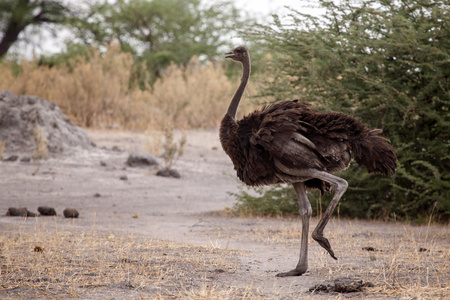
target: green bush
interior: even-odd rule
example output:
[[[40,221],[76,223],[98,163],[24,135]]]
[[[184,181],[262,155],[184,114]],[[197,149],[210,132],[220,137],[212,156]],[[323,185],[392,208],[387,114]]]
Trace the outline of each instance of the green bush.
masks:
[[[318,109],[338,111],[350,114],[373,127],[381,128],[397,150],[399,165],[396,175],[390,178],[372,174],[353,163],[348,170],[337,175],[348,180],[350,186],[342,200],[340,213],[350,217],[391,219],[422,222],[433,216],[434,221],[447,222],[450,217],[450,89],[450,6],[447,1],[411,0],[392,1],[384,0],[357,2],[344,1],[340,4],[330,1],[318,1],[327,11],[323,18],[317,18],[292,11],[292,24],[283,25],[275,19],[275,25],[268,27],[261,26],[252,28],[252,36],[263,41],[272,55],[270,70],[274,77],[267,82],[269,86],[262,94],[274,96],[277,100],[296,99],[313,103]],[[279,191],[280,197],[290,193]]]

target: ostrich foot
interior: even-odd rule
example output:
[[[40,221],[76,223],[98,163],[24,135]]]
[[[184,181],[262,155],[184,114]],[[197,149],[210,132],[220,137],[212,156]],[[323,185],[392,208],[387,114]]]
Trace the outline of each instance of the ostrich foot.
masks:
[[[290,271],[282,273],[279,273],[275,276],[278,277],[284,277],[295,276],[299,276],[303,275],[306,271],[306,268],[297,268]]]
[[[322,235],[316,234],[318,233],[313,233],[312,235],[313,239],[317,241],[321,247],[322,246],[325,250],[327,250],[330,255],[333,259],[337,260],[337,258],[334,253],[328,240]]]

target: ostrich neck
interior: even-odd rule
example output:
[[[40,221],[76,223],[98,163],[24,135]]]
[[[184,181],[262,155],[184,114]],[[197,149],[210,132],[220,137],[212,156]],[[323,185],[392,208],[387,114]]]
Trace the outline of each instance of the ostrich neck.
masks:
[[[236,91],[228,108],[227,113],[229,115],[235,119],[237,110],[244,91],[246,87],[250,74],[250,59],[249,55],[247,55],[247,59],[242,62],[243,72],[240,85]]]

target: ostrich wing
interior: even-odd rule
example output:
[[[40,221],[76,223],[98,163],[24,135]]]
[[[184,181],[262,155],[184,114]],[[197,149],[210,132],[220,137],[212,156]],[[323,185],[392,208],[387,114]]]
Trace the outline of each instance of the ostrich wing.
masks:
[[[348,128],[351,124],[342,114],[326,113],[321,113],[310,109],[308,105],[294,101],[288,101],[275,104],[264,108],[258,115],[260,121],[253,124],[258,123],[258,127],[254,129],[249,140],[252,145],[256,147],[261,147],[270,153],[271,157],[278,160],[287,166],[304,169],[309,168],[332,172],[346,168],[350,160],[348,133]]]
[[[283,131],[281,127],[276,130],[266,130],[262,129],[255,135],[251,138],[251,142],[263,147],[267,151],[269,152],[271,157],[292,168],[301,169],[308,169],[312,168],[317,169],[323,169],[325,166],[325,161],[317,151],[317,147],[314,143],[299,132]]]

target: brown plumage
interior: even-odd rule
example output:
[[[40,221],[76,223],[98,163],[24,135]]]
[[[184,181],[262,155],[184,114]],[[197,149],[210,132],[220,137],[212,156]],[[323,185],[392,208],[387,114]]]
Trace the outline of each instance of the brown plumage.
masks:
[[[323,237],[323,231],[335,207],[347,187],[347,181],[331,174],[349,167],[352,154],[358,165],[366,167],[368,171],[389,175],[394,174],[397,166],[394,148],[388,144],[388,139],[378,135],[382,130],[368,128],[365,124],[346,114],[321,112],[313,109],[306,103],[300,103],[296,100],[279,102],[264,107],[237,121],[235,117],[239,103],[249,78],[250,70],[250,57],[247,49],[240,45],[226,56],[243,64],[243,75],[239,86],[221,123],[220,130],[220,141],[225,152],[230,156],[239,178],[249,186],[267,185],[277,183],[292,183],[297,193],[302,221],[302,237],[299,263],[294,270],[276,275],[283,277],[303,274],[307,268],[307,240],[311,207],[306,195],[306,188],[317,188],[324,192],[334,193],[329,206],[311,236],[336,259],[327,239]]]

